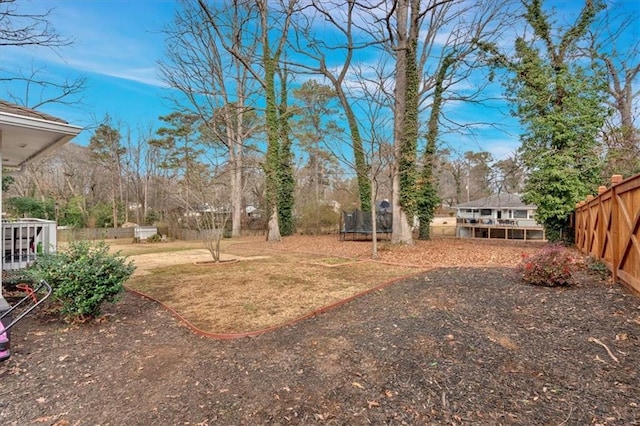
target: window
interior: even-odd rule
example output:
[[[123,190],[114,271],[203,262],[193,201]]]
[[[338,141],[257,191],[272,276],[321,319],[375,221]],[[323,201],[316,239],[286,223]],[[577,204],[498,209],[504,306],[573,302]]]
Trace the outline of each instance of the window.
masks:
[[[525,219],[528,217],[527,210],[514,210],[514,218],[519,219]]]
[[[480,215],[483,216],[491,216],[492,214],[492,210],[490,209],[481,209],[480,211]]]

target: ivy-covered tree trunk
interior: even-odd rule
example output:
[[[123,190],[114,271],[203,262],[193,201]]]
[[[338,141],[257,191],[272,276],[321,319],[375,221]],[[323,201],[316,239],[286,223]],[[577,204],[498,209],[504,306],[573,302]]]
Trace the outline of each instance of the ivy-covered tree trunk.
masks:
[[[370,166],[361,136],[358,118],[355,113],[353,99],[348,96],[348,83],[353,73],[352,61],[357,52],[372,47],[362,37],[366,30],[362,23],[363,16],[362,11],[369,7],[356,1],[338,2],[325,2],[315,1],[304,4],[313,9],[307,16],[315,16],[331,37],[318,39],[317,33],[309,30],[315,27],[314,18],[299,20],[295,24],[297,32],[296,40],[292,43],[295,47],[296,57],[303,58],[298,66],[303,69],[322,75],[333,87],[344,112],[350,134],[353,153],[353,167],[356,173],[360,209],[367,211],[371,210],[371,201]],[[334,60],[339,57],[339,64]]]
[[[441,63],[436,76],[432,106],[429,119],[426,140],[426,145],[423,160],[423,167],[418,186],[418,190],[417,213],[419,221],[419,240],[430,240],[430,226],[440,199],[438,195],[433,173],[434,163],[437,147],[437,141],[439,130],[438,122],[443,101],[443,88],[444,82],[448,69],[453,63],[453,59],[451,55],[447,55]]]
[[[407,216],[410,223],[417,212],[418,179],[417,160],[417,146],[419,125],[418,121],[419,85],[419,77],[417,67],[416,48],[417,50],[417,39],[410,39],[406,55],[406,90],[405,95],[406,99],[403,129],[403,136],[400,147],[399,169],[400,179],[400,206]]]
[[[370,201],[372,192],[369,177],[370,167],[367,161],[362,139],[355,116],[352,110],[346,111],[352,139],[355,164],[359,193],[360,207],[362,211],[371,211],[374,206],[372,206]]]
[[[394,122],[394,152],[396,168],[393,181],[393,214],[392,243],[413,244],[412,224],[416,209],[417,172],[416,165],[417,156],[419,79],[416,54],[419,26],[419,0],[398,1],[397,12],[397,39],[396,76]]]
[[[288,199],[290,190],[293,199],[293,191],[289,189],[291,184],[283,185],[283,180],[289,183],[289,172],[280,170],[284,163],[291,163],[291,149],[288,133],[288,126],[283,120],[287,115],[280,115],[282,107],[277,105],[275,82],[280,60],[289,32],[291,21],[296,4],[296,0],[288,0],[278,4],[284,8],[278,11],[281,19],[270,20],[269,15],[270,5],[267,0],[256,0],[255,4],[260,14],[260,36],[262,47],[262,63],[264,71],[264,76],[261,82],[265,92],[266,109],[265,114],[265,125],[268,145],[264,168],[266,180],[266,208],[269,213],[269,220],[267,236],[267,241],[277,241],[281,239],[279,209],[280,205],[293,205],[293,200]],[[270,35],[279,34],[279,39],[275,42],[273,51],[270,46]],[[286,91],[282,92],[285,109],[287,100]],[[292,219],[287,219],[291,212],[285,212],[285,224]],[[274,29],[274,23],[279,23],[278,27]],[[283,132],[287,134],[283,139]],[[284,186],[288,188],[283,192]],[[287,81],[282,81],[285,86]],[[286,80],[286,77],[280,78]]]
[[[341,87],[338,83],[334,83],[337,95],[344,110],[351,137],[353,148],[355,168],[359,193],[360,209],[363,211],[370,211],[372,207],[371,204],[371,186],[369,178],[370,168],[367,160],[363,142],[359,129],[358,120],[352,108],[349,100]]]
[[[287,110],[287,104],[288,100],[287,91],[287,78],[285,73],[281,77],[281,87],[279,113],[280,146],[278,171],[279,177],[278,200],[279,226],[281,235],[286,236],[293,235],[295,231],[294,214],[295,194],[295,181],[293,171],[293,160],[292,143],[290,135],[289,116]]]
[[[269,216],[269,221],[267,237],[267,241],[279,241],[282,237],[279,229],[278,208],[278,202],[280,185],[279,182],[280,174],[278,170],[280,163],[280,139],[278,113],[278,107],[276,103],[275,86],[275,62],[271,56],[270,50],[266,40],[263,44],[263,54],[265,74],[266,115],[267,151],[264,167],[266,182],[266,205]],[[264,30],[266,34],[266,22],[264,22]]]
[[[509,65],[515,74],[508,87],[516,106],[516,113],[527,132],[522,137],[521,153],[524,163],[531,172],[525,186],[524,201],[537,205],[536,219],[545,226],[548,240],[553,241],[567,239],[569,218],[577,202],[596,190],[599,181],[598,136],[607,112],[605,106],[605,80],[599,68],[584,66],[578,59],[577,45],[585,36],[602,5],[598,2],[586,2],[575,24],[563,30],[553,29],[548,15],[544,12],[540,1],[534,1],[526,5],[525,17],[534,32],[535,40],[516,39],[516,60]]]

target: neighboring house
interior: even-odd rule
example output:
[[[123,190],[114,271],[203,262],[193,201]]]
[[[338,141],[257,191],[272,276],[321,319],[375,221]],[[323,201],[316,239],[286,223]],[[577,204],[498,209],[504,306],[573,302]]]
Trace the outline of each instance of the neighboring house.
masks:
[[[545,240],[544,230],[541,225],[536,222],[535,218],[536,206],[524,203],[519,194],[498,194],[454,206],[457,211],[457,236],[462,237],[540,240]]]

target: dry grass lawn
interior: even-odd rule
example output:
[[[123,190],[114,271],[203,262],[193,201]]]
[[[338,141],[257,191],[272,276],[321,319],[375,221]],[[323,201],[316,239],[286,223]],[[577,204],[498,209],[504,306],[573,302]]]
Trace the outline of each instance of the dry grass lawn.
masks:
[[[137,266],[136,274],[126,283],[129,287],[152,297],[169,306],[198,328],[211,333],[241,333],[260,330],[281,324],[336,302],[396,279],[416,274],[434,267],[447,266],[515,266],[524,252],[536,251],[540,245],[497,241],[466,240],[446,238],[425,242],[420,241],[412,246],[393,246],[386,242],[380,242],[378,261],[371,261],[371,242],[357,241],[340,241],[334,236],[296,236],[286,238],[280,243],[267,243],[261,238],[246,238],[223,241],[224,260],[237,259],[239,262],[216,265],[200,264],[212,258],[200,242],[176,242],[149,244],[125,244],[121,241],[110,241],[112,249],[130,257]]]

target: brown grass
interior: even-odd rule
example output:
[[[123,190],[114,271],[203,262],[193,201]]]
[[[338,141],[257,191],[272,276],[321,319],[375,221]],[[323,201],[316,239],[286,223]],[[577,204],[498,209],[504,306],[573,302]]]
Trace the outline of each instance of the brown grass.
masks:
[[[394,246],[382,242],[378,262],[371,261],[371,242],[340,241],[334,236],[307,237],[297,236],[287,238],[278,243],[267,243],[261,238],[247,238],[223,241],[224,259],[241,259],[236,263],[213,265],[200,265],[196,263],[212,259],[200,242],[183,242],[148,244],[125,244],[113,242],[111,248],[131,257],[139,268],[127,285],[168,305],[201,330],[214,333],[239,333],[259,330],[281,324],[395,279],[411,275],[436,266],[494,266],[515,265],[524,251],[537,250],[537,246],[509,243],[502,241],[489,242],[453,239],[443,239],[417,243],[412,246]]]

